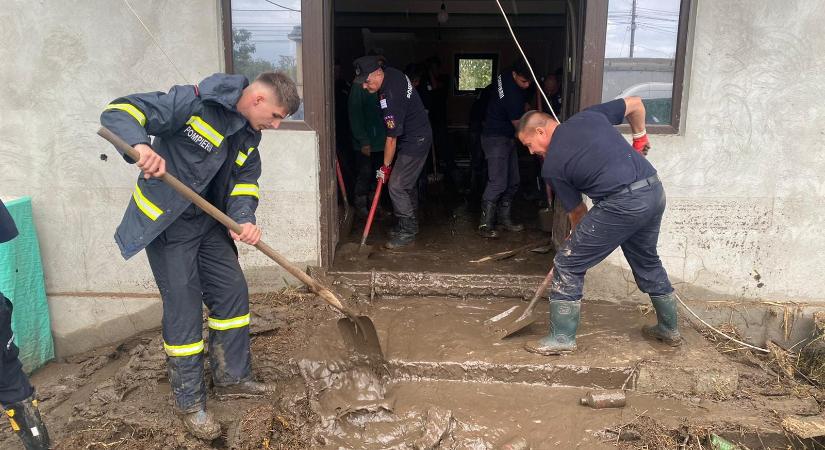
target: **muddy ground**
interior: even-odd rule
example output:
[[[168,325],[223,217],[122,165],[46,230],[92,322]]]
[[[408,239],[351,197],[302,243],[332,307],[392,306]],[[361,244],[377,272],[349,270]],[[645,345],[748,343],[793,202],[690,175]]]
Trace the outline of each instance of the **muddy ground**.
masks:
[[[335,313],[313,296],[289,290],[279,293],[252,298],[253,369],[258,380],[278,383],[282,390],[272,397],[218,401],[211,396],[208,405],[224,427],[222,437],[210,443],[189,436],[174,414],[159,331],[147,333],[125,342],[47,365],[32,376],[56,449],[203,449],[402,448],[461,449],[512,448],[583,448],[708,449],[715,433],[753,448],[803,448],[803,442],[781,432],[780,420],[787,415],[819,416],[825,393],[800,379],[777,359],[755,355],[719,341],[710,341],[740,375],[735,390],[699,394],[633,391],[633,382],[627,383],[627,408],[594,410],[578,405],[578,399],[594,386],[502,382],[482,377],[465,381],[410,376],[393,378],[390,369],[359,366],[350,359],[329,356],[342,346],[333,333],[318,333],[324,327],[334,330]],[[380,331],[385,351],[415,355],[420,366],[426,360],[427,349],[392,341],[393,328],[415,330],[410,317]],[[375,312],[377,317],[403,313],[396,302],[378,300],[384,309]],[[19,449],[18,441],[9,433],[1,433],[0,449]],[[463,340],[441,344],[421,343],[437,350],[461,348]],[[467,299],[455,311],[472,311],[476,304]],[[825,447],[809,441],[808,448]],[[396,358],[391,365],[403,366]]]

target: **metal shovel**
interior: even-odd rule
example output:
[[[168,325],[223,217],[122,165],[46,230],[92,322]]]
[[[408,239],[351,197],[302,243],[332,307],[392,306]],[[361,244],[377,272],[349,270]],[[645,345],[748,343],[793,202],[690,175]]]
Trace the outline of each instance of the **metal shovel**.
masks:
[[[325,286],[302,271],[261,240],[254,246],[273,260],[291,274],[297,278],[315,293],[347,317],[338,320],[338,327],[344,339],[350,348],[356,353],[378,362],[383,361],[383,355],[375,327],[371,319],[367,316],[359,315],[354,311],[343,304],[337,296]],[[160,179],[188,200],[195,204],[212,217],[235,233],[241,233],[240,225],[170,174],[166,173]],[[97,133],[135,161],[140,159],[139,153],[130,145],[105,127],[101,127]]]
[[[350,243],[343,244],[339,249],[339,254],[350,260],[365,259],[369,257],[373,251],[373,247],[366,243],[380,198],[383,182],[379,180],[377,184],[371,207],[367,219],[360,244]]]
[[[525,328],[535,322],[538,318],[535,312],[535,307],[552,280],[554,272],[554,267],[549,272],[534,294],[531,300],[527,306],[523,308],[517,305],[483,322],[487,327],[489,333],[500,339],[507,337]]]
[[[350,234],[354,219],[354,211],[352,206],[349,201],[345,184],[339,160],[336,158],[336,172],[338,183],[344,206],[343,217],[341,218],[341,222],[339,230],[339,237],[344,238]]]

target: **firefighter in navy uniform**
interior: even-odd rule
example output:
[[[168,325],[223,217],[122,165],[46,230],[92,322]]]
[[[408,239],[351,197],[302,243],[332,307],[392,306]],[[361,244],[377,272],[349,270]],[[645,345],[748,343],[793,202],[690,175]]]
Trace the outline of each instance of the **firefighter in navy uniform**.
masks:
[[[50,440],[48,432],[41,418],[34,390],[22,368],[22,364],[18,357],[18,349],[14,342],[14,337],[11,327],[12,303],[0,292],[0,403],[8,418],[14,432],[19,436],[27,450],[44,450],[50,448]],[[0,200],[0,244],[14,239],[18,235],[18,231],[5,205]]]
[[[386,140],[384,150],[384,163],[376,173],[376,178],[383,183],[388,183],[388,188],[397,220],[395,228],[390,232],[390,239],[384,247],[391,249],[407,246],[413,243],[418,232],[418,221],[416,216],[417,200],[417,182],[426,161],[432,142],[432,132],[427,113],[418,94],[408,77],[401,71],[384,65],[383,59],[378,56],[369,55],[356,59],[354,63],[356,76],[353,83],[358,84],[371,93],[377,92],[386,130]],[[391,172],[395,174],[390,179]]]
[[[210,365],[216,392],[219,396],[263,395],[273,391],[273,386],[253,381],[250,354],[248,288],[239,264],[234,239],[254,246],[262,235],[255,218],[259,195],[258,179],[261,173],[261,157],[258,148],[262,129],[277,128],[281,120],[298,109],[300,102],[294,82],[281,72],[266,72],[250,84],[243,75],[214,74],[197,85],[174,86],[168,93],[158,92],[130,95],[116,99],[106,107],[101,116],[101,123],[134,147],[141,154],[137,165],[142,171],[115,237],[124,258],[130,258],[144,248],[163,301],[162,329],[169,378],[177,408],[187,429],[196,437],[211,440],[220,436],[220,425],[205,408],[207,395],[204,377],[202,326],[202,303],[208,307],[209,349]],[[242,225],[241,235],[231,232],[157,178],[167,171]]]

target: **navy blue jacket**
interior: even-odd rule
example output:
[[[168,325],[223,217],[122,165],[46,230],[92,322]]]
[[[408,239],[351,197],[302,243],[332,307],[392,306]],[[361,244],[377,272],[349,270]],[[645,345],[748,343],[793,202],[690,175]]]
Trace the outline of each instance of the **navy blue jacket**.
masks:
[[[18,231],[14,222],[9,212],[1,200],[0,201],[0,244],[11,240],[18,235]]]
[[[242,75],[214,74],[201,82],[197,87],[190,85],[173,86],[168,93],[158,92],[129,95],[114,100],[104,109],[100,122],[131,145],[150,144],[155,151],[166,160],[166,170],[196,192],[206,197],[238,223],[254,223],[259,194],[258,179],[261,173],[260,153],[257,149],[261,136],[234,107],[248,83]],[[142,172],[138,177],[134,192],[115,236],[123,257],[128,259],[144,248],[171,224],[191,203],[159,179],[144,180]],[[232,165],[231,170],[220,170],[225,162]],[[124,159],[132,163],[131,159],[124,155]],[[219,170],[223,176],[216,179]]]

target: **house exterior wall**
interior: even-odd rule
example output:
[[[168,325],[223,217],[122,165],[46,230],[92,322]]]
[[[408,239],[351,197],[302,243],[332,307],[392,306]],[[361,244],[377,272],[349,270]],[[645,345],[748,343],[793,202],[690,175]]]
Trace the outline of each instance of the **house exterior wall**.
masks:
[[[825,300],[825,242],[822,231],[825,224],[825,109],[821,100],[825,78],[825,37],[820,31],[825,19],[825,3],[796,1],[779,4],[766,0],[697,0],[694,5],[683,105],[683,121],[679,135],[652,135],[653,149],[649,156],[664,181],[669,202],[660,237],[660,254],[671,277],[700,289],[709,297],[728,295],[749,298]],[[625,265],[618,251],[609,261]]]
[[[170,63],[123,1],[91,0],[80,2],[11,0],[0,7],[0,58],[4,62],[0,77],[3,93],[0,97],[0,157],[2,169],[1,194],[12,196],[30,195],[42,251],[46,284],[58,357],[127,337],[160,324],[160,301],[144,254],[123,261],[112,236],[129,200],[137,174],[136,168],[125,163],[113,148],[96,135],[101,109],[115,97],[133,92],[164,91],[175,84],[190,84],[222,69],[223,53],[219,1],[179,1],[150,0],[129,2],[180,71]],[[267,243],[300,265],[319,263],[318,139],[313,131],[266,131],[260,148],[264,164],[258,217]],[[241,260],[254,292],[283,284],[283,273],[264,257],[241,245]]]

